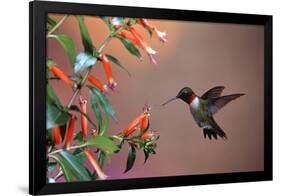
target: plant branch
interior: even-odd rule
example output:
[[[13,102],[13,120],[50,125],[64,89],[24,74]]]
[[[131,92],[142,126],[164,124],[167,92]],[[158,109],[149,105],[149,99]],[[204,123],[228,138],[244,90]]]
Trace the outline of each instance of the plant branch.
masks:
[[[74,92],[74,93],[71,98],[67,106],[67,108],[71,108],[70,107],[74,101],[79,92],[80,92],[80,88],[77,88]]]
[[[49,77],[48,80],[62,80],[58,77],[54,76],[55,77]],[[69,75],[67,77],[71,78],[73,76]]]
[[[56,181],[63,175],[63,172],[61,168],[60,169],[58,173],[54,178],[55,182]]]
[[[104,48],[109,42],[113,36],[115,33],[116,35],[116,31],[114,34],[109,34],[105,40],[103,42],[98,50],[98,53],[101,53]]]
[[[67,149],[67,150],[71,150],[85,147],[87,145],[83,144],[82,145],[72,146],[68,148]],[[54,151],[53,151],[48,154],[49,157],[53,158],[53,155],[62,151],[66,149],[59,149]]]
[[[47,38],[49,36],[61,26],[66,19],[67,19],[68,15],[64,15],[57,23],[47,34]]]
[[[68,104],[67,105],[68,108],[72,105],[80,91],[83,87],[86,82],[87,79],[90,72],[92,68],[93,67],[89,67],[81,82],[79,87],[75,90]],[[109,34],[103,42],[97,51],[97,53],[101,53],[106,46],[115,35],[119,32],[123,30],[123,28],[121,28],[116,31],[112,33]],[[85,146],[83,143],[82,145],[69,147],[67,150],[70,150],[85,147]],[[59,149],[49,153],[48,155],[49,157],[53,157],[53,154],[55,154],[65,149]]]
[[[93,66],[89,67],[81,82],[81,85],[76,89],[69,102],[67,105],[68,109],[71,106],[81,89],[84,85],[91,71],[92,67]],[[99,53],[101,53],[106,46],[114,36],[115,35],[119,32],[123,30],[123,28],[120,28],[120,29],[114,32],[115,33],[110,33],[103,42],[97,51]]]

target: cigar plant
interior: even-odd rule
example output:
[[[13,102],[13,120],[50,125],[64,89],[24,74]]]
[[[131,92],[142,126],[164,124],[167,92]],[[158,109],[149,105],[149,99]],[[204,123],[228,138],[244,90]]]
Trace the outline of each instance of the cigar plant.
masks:
[[[57,20],[48,15],[47,20],[47,29],[46,38],[56,40],[64,50],[69,62],[72,72],[67,74],[60,65],[56,63],[56,59],[47,58],[46,64],[47,68],[46,79],[47,77],[47,123],[46,125],[47,151],[46,157],[47,161],[47,180],[49,183],[69,181],[81,181],[102,180],[111,175],[103,170],[103,165],[110,159],[111,155],[119,153],[125,144],[129,146],[128,151],[127,164],[123,167],[125,173],[132,169],[137,155],[137,151],[143,151],[144,155],[144,163],[152,155],[156,153],[157,141],[159,137],[150,127],[151,109],[147,104],[142,108],[137,108],[139,115],[131,117],[131,122],[121,122],[128,125],[123,128],[112,135],[109,132],[109,125],[110,121],[116,122],[118,119],[115,111],[108,98],[109,92],[114,99],[114,91],[118,86],[118,78],[114,77],[112,66],[117,66],[130,74],[121,61],[111,54],[104,53],[104,49],[111,40],[118,39],[128,52],[127,55],[134,55],[138,61],[143,59],[142,53],[146,54],[152,64],[156,64],[156,52],[136,29],[135,26],[140,25],[148,32],[151,37],[155,36],[162,42],[167,42],[166,33],[160,31],[147,20],[139,18],[105,17],[89,17],[90,20],[101,19],[108,28],[108,35],[99,47],[95,46],[94,42],[91,38],[84,20],[84,16],[77,15],[73,16],[68,15],[64,15]],[[82,42],[84,47],[83,51],[76,51],[75,43],[71,37],[60,30],[61,25],[70,17],[74,17],[78,25],[72,27],[79,29]],[[70,88],[73,92],[67,104],[63,105],[53,85],[52,80],[57,80],[65,85],[65,88]],[[99,76],[92,72],[92,66],[102,66],[107,81],[102,81]],[[87,111],[88,103],[91,107],[91,111]],[[87,93],[82,93],[82,89],[87,89]]]

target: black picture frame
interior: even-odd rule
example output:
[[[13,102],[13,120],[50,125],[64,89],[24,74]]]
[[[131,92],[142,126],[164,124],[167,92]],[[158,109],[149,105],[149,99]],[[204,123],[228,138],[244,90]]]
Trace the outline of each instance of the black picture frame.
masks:
[[[29,107],[29,121],[30,126],[29,139],[29,193],[33,195],[42,194],[72,193],[98,191],[133,189],[163,187],[225,183],[259,181],[272,180],[272,77],[272,23],[273,17],[269,15],[260,15],[196,11],[150,8],[101,5],[56,2],[34,1],[29,4],[29,14],[30,30],[29,34],[30,56]],[[45,147],[46,139],[45,135],[46,123],[46,87],[45,74],[46,68],[45,64],[46,56],[46,17],[48,13],[60,13],[69,14],[94,15],[116,16],[139,17],[158,19],[181,20],[226,23],[247,24],[264,25],[264,171],[215,174],[159,177],[132,179],[112,180],[83,182],[61,183],[46,184],[46,151]]]

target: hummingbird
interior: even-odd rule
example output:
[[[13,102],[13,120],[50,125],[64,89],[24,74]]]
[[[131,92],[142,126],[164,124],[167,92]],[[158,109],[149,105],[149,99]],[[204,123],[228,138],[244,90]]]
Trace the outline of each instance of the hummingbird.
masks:
[[[185,87],[180,90],[177,96],[169,100],[162,104],[163,106],[177,99],[180,99],[189,105],[190,111],[195,121],[199,127],[203,129],[204,138],[208,137],[211,140],[213,136],[217,140],[218,136],[227,141],[227,136],[223,130],[219,126],[214,119],[213,115],[230,102],[244,95],[243,93],[232,94],[223,96],[221,96],[222,92],[225,87],[223,86],[217,86],[212,88],[206,92],[201,96],[196,95],[193,90],[189,87]]]

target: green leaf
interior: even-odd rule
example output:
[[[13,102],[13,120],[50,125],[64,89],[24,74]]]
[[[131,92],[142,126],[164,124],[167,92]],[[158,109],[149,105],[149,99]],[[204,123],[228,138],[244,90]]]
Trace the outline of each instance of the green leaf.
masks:
[[[137,19],[135,18],[129,18],[129,20],[127,24],[129,26],[131,26],[137,24]]]
[[[74,180],[75,178],[74,173],[73,175],[72,169],[61,157],[51,156],[50,157],[52,158],[59,164],[63,172],[65,180],[68,182],[70,182]]]
[[[95,137],[92,137],[87,140],[82,146],[91,146],[95,147],[108,154],[112,154],[116,151],[119,150],[118,146],[111,140],[108,138],[104,136],[99,136]]]
[[[148,150],[146,149],[144,149],[144,154],[145,156],[144,165],[148,159],[150,154]]]
[[[127,161],[126,168],[124,172],[125,173],[129,171],[133,166],[135,162],[136,156],[136,150],[134,146],[132,145],[130,145],[128,155]]]
[[[47,60],[47,65],[48,67],[52,65],[58,66],[57,65],[57,64],[53,59],[49,58]]]
[[[80,32],[84,48],[85,51],[91,54],[96,50],[93,44],[87,28],[84,22],[84,17],[79,15],[80,16],[76,16],[76,18],[78,21],[80,29]]]
[[[111,116],[114,120],[116,120],[115,111],[114,111],[112,106],[107,98],[102,92],[97,89],[93,87],[91,87],[91,90],[92,94],[96,95],[97,99],[104,111],[106,113]]]
[[[74,66],[74,70],[75,74],[77,74],[81,72],[87,68],[92,66],[96,63],[97,59],[97,58],[90,54],[86,52],[83,52],[79,53],[76,57],[75,65]]]
[[[98,122],[98,128],[100,129],[102,125],[102,112],[99,105],[99,101],[96,95],[90,90],[91,100],[91,106],[92,110],[94,113]]]
[[[47,22],[50,26],[54,27],[57,23],[56,21],[49,16],[47,18]]]
[[[107,54],[106,55],[106,56],[108,59],[109,60],[120,67],[122,69],[126,71],[129,76],[131,76],[130,72],[124,67],[118,59],[111,55]]]
[[[133,55],[134,55],[140,59],[141,61],[142,59],[142,57],[140,52],[139,51],[130,40],[127,39],[120,36],[117,36],[119,39],[130,53]]]
[[[53,129],[47,129],[46,132],[46,134],[48,142],[50,142],[49,145],[54,145],[54,138]]]
[[[100,128],[99,135],[101,136],[105,134],[108,128],[109,124],[109,120],[107,116],[104,116],[103,121],[102,119],[102,124]]]
[[[83,132],[81,131],[77,133],[76,133],[74,137],[74,140],[78,140],[78,142],[82,142],[83,140]]]
[[[86,157],[83,151],[80,152],[76,154],[75,155],[75,156],[80,163],[81,164],[83,165],[86,159]]]
[[[50,84],[47,84],[47,102],[52,103],[50,104],[54,104],[60,108],[62,108],[61,103],[59,99],[54,90]]]
[[[49,129],[58,126],[64,125],[68,122],[69,118],[69,114],[61,110],[55,105],[48,102],[47,103],[47,129]]]
[[[64,49],[64,50],[68,56],[70,64],[72,65],[70,66],[73,66],[75,62],[76,54],[76,50],[75,45],[73,41],[69,36],[62,34],[58,35],[50,35],[50,38],[53,38],[57,40]]]
[[[90,123],[96,128],[96,125],[91,119],[88,115],[81,111],[79,107],[75,105],[71,105],[69,109],[70,110],[78,112],[85,116]]]
[[[111,24],[109,20],[106,16],[100,16],[100,18],[104,21],[108,28],[109,28],[110,32],[114,32],[115,30],[113,26]]]
[[[88,173],[84,166],[81,163],[78,158],[66,151],[61,151],[59,152],[60,156],[61,160],[62,160],[62,164],[66,165],[71,171],[72,173],[78,181],[87,181],[91,180],[91,178]]]
[[[125,140],[123,137],[118,145],[119,149],[118,151],[115,151],[115,153],[119,153],[120,149],[121,151],[123,144],[124,146]]]

